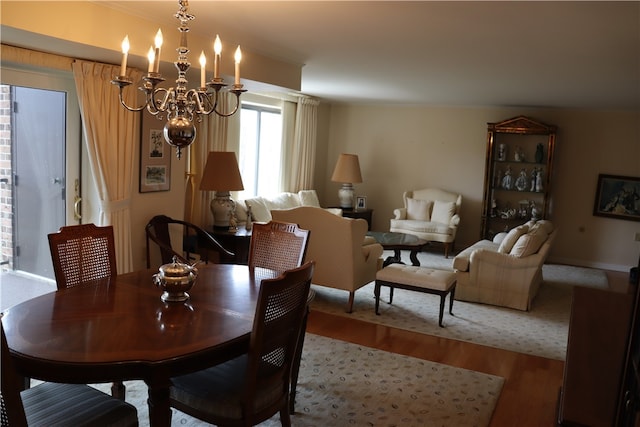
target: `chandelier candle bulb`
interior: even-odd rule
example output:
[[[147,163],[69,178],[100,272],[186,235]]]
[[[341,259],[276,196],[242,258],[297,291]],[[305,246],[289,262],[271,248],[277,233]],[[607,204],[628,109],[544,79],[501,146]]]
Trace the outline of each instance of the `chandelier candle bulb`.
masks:
[[[238,46],[235,53],[235,85],[239,85],[240,83],[240,64],[242,56],[240,46]]]
[[[125,76],[126,74],[127,61],[129,48],[130,48],[129,40],[127,34],[123,40],[121,45],[123,54],[120,73],[121,76]]]
[[[153,71],[156,73],[160,72],[159,71],[159,64],[160,52],[163,41],[162,33],[160,29],[159,29],[155,37],[155,47],[154,66]]]
[[[206,57],[203,51],[202,50],[199,61],[201,66],[201,81],[200,86],[205,89],[206,75],[206,67],[205,69],[206,61]]]
[[[218,35],[217,34],[214,43],[214,79],[220,78],[219,77],[219,61],[221,53],[222,48],[221,41]]]
[[[149,62],[148,69],[148,73],[152,73],[153,71],[154,64],[155,60],[155,54],[153,48],[154,47],[150,47],[147,55],[148,61]]]

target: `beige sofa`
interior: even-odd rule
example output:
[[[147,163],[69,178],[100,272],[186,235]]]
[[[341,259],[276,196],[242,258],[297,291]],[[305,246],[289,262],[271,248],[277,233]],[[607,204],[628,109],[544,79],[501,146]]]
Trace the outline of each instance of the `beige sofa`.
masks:
[[[456,272],[457,280],[455,299],[473,302],[478,302],[528,311],[539,289],[542,279],[542,267],[547,257],[556,234],[553,224],[545,219],[526,223],[511,230],[507,233],[499,233],[492,240],[481,240],[458,254],[454,259],[453,267]]]
[[[272,219],[271,214],[271,210],[279,210],[288,209],[301,206],[310,206],[320,208],[320,204],[315,190],[302,190],[297,193],[287,192],[283,192],[270,197],[259,196],[243,200],[236,201],[236,217],[239,224],[246,223],[247,217],[247,206],[250,205],[251,207],[253,221],[258,222],[267,222]],[[342,216],[342,209],[326,208],[329,212]]]
[[[291,209],[271,211],[273,220],[294,223],[298,224],[300,228],[310,230],[309,240],[305,260],[314,260],[316,264],[312,283],[319,285],[349,291],[349,298],[347,312],[352,312],[355,291],[365,285],[375,280],[379,260],[383,252],[382,246],[371,239],[365,239],[368,227],[366,220],[341,217],[319,208],[306,206]]]
[[[448,259],[449,250],[453,248],[460,219],[459,213],[462,199],[461,195],[434,188],[424,189],[404,192],[403,197],[404,207],[395,209],[394,212],[395,218],[390,220],[390,231],[414,235],[422,239],[430,242],[434,241],[443,243],[445,255]]]

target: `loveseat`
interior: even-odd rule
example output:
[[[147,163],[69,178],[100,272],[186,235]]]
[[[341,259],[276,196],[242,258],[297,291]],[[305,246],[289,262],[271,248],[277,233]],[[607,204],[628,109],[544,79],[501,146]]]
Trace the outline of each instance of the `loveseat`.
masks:
[[[454,258],[453,267],[456,272],[457,283],[455,298],[463,301],[478,302],[528,311],[538,291],[542,281],[542,267],[547,257],[556,234],[555,226],[548,220],[529,221],[509,231],[497,234],[493,240],[481,240],[462,251]]]
[[[372,239],[366,238],[368,226],[367,221],[363,219],[353,219],[335,215],[323,209],[309,206],[303,206],[295,208],[271,211],[273,220],[298,224],[300,228],[310,230],[309,240],[305,257],[305,261],[313,259],[316,263],[312,283],[318,285],[349,291],[349,299],[346,310],[349,314],[352,310],[355,291],[365,285],[375,280],[380,258],[383,252],[383,247]]]
[[[394,212],[395,218],[390,220],[390,231],[414,235],[423,240],[439,242],[444,244],[445,257],[448,258],[449,251],[453,248],[460,219],[459,213],[462,199],[461,195],[439,189],[431,188],[403,192],[404,207],[395,209]]]
[[[283,192],[270,197],[259,196],[242,200],[236,201],[236,217],[239,224],[246,223],[247,217],[247,207],[251,206],[252,217],[254,222],[267,222],[272,219],[271,210],[279,210],[288,209],[301,206],[310,206],[320,208],[320,204],[315,190],[302,190],[296,193],[288,192]],[[327,208],[328,211],[336,215],[342,215],[342,209]]]

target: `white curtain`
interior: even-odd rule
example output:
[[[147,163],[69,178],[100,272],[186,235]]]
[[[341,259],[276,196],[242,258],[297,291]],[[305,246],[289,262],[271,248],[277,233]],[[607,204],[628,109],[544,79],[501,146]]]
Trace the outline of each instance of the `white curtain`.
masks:
[[[99,211],[99,225],[113,225],[114,229],[118,273],[125,273],[133,270],[130,209],[134,169],[134,156],[139,137],[140,115],[126,110],[120,105],[117,87],[110,83],[113,77],[119,74],[119,66],[76,60],[72,65],[83,122],[83,130],[92,174],[96,182],[100,202]],[[137,95],[135,88],[130,87],[124,91],[127,103],[135,104]],[[130,78],[135,82],[141,81],[142,73],[131,68],[128,72]]]
[[[198,125],[196,139],[189,148],[189,166],[186,203],[191,205],[185,207],[185,213],[189,212],[189,217],[184,219],[206,229],[214,223],[210,209],[210,203],[214,196],[213,191],[199,191],[200,181],[209,151],[228,151],[228,131],[234,120],[239,120],[239,112],[225,119],[214,113],[204,117],[202,122]],[[235,104],[235,95],[222,92],[217,111],[228,112]]]
[[[294,133],[294,143],[292,151],[291,168],[287,190],[295,192],[301,190],[314,188],[315,157],[316,149],[317,123],[317,113],[319,102],[314,99],[306,97],[302,97],[298,100],[295,118]]]

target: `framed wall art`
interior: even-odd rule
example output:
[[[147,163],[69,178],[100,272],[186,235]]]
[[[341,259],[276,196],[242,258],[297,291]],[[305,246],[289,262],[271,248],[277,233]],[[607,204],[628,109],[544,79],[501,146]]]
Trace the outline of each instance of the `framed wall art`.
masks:
[[[139,192],[142,193],[149,192],[166,191],[170,190],[171,172],[171,150],[169,145],[165,142],[162,128],[163,122],[156,120],[145,112],[142,116],[140,153],[140,169]]]
[[[597,216],[609,217],[628,220],[640,221],[640,177],[632,177],[613,175],[599,174],[598,179],[593,214]]]

